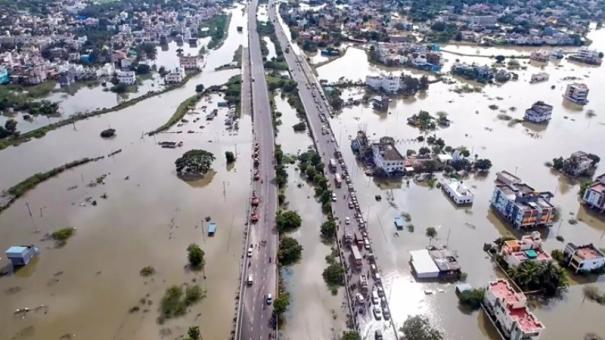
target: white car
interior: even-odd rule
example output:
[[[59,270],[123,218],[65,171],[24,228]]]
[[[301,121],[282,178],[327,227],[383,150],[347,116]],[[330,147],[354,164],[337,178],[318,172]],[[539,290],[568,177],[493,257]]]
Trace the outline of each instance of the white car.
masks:
[[[348,224],[346,225],[350,224],[350,219],[347,215],[347,217],[345,217],[345,224]]]
[[[252,257],[253,248],[252,245],[250,245],[247,252],[247,257]]]
[[[272,299],[272,295],[270,294],[268,294],[266,298],[266,303],[267,305],[271,305],[273,300]]]

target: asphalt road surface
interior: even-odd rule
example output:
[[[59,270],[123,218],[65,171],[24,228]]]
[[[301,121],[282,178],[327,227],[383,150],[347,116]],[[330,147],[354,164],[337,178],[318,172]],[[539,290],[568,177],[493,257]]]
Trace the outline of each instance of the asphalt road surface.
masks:
[[[241,292],[241,305],[239,313],[237,338],[243,340],[276,339],[276,334],[273,319],[273,306],[266,301],[269,294],[275,299],[277,291],[277,275],[276,258],[278,242],[278,234],[275,227],[275,218],[277,207],[277,187],[275,181],[274,158],[274,135],[271,116],[271,110],[264,70],[260,41],[256,26],[256,16],[258,1],[254,0],[248,3],[248,29],[249,35],[248,60],[244,60],[245,65],[242,77],[242,86],[251,86],[253,129],[254,141],[258,146],[259,160],[258,164],[253,171],[258,170],[259,178],[253,181],[253,194],[261,200],[255,212],[259,219],[256,223],[250,225],[245,254],[243,282],[243,288]],[[247,283],[248,277],[252,277],[252,284]],[[251,256],[248,255],[251,248]]]
[[[351,246],[344,243],[343,238],[345,231],[351,234],[357,233],[361,238],[366,229],[359,205],[350,207],[349,202],[356,201],[356,193],[351,182],[346,178],[347,168],[343,160],[337,156],[340,150],[328,121],[330,111],[325,100],[323,92],[313,72],[304,57],[296,55],[286,36],[278,20],[274,1],[269,2],[269,17],[274,26],[279,43],[284,51],[290,49],[284,55],[289,68],[291,77],[297,82],[299,94],[306,112],[307,118],[316,148],[322,158],[323,164],[328,164],[333,157],[337,162],[337,171],[341,173],[345,179],[340,188],[335,186],[333,173],[328,173],[331,189],[336,195],[336,200],[332,202],[333,213],[339,224],[338,237],[342,258],[347,268],[347,285],[354,284],[360,288],[363,275],[367,284],[367,289],[356,288],[349,289],[348,298],[350,307],[361,336],[365,339],[374,339],[376,330],[382,334],[384,339],[396,339],[397,335],[392,319],[384,320],[384,312],[391,313],[384,293],[376,303],[371,302],[371,291],[384,292],[380,276],[380,272],[374,259],[369,238],[366,233],[368,245],[359,247],[363,257],[362,265],[356,268],[351,259]],[[364,301],[360,302],[359,295],[364,296]],[[380,319],[375,314],[381,314]],[[373,311],[380,308],[380,312]]]

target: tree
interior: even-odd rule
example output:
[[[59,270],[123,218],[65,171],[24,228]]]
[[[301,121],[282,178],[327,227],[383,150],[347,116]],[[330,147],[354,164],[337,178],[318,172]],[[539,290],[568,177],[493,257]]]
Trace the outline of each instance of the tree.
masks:
[[[273,304],[273,309],[275,313],[279,316],[283,314],[287,309],[289,305],[289,294],[286,292],[281,292],[275,300]]]
[[[486,171],[490,169],[492,166],[492,164],[490,160],[488,159],[479,159],[475,161],[474,164],[475,169],[482,171]]]
[[[140,64],[138,64],[135,71],[137,75],[145,75],[150,73],[151,72],[151,68],[148,64],[142,63]]]
[[[176,170],[178,175],[183,176],[190,177],[188,176],[199,177],[205,175],[211,169],[211,165],[215,158],[213,154],[204,150],[198,149],[193,149],[186,152],[179,158],[175,162]]]
[[[497,63],[501,63],[505,60],[505,56],[501,55],[497,55],[495,58]]]
[[[514,268],[509,269],[508,272],[509,276],[524,290],[541,290],[544,296],[549,297],[555,295],[560,288],[565,288],[568,284],[568,280],[565,271],[552,261],[544,263],[544,262],[527,261]]]
[[[233,152],[229,151],[226,151],[225,154],[226,160],[228,165],[234,162],[236,158]]]
[[[16,120],[11,118],[6,121],[4,127],[6,130],[12,134],[14,134],[16,131],[17,126],[17,122]]]
[[[357,331],[344,331],[342,336],[341,339],[342,340],[361,340],[361,337]]]
[[[305,131],[306,129],[306,124],[304,122],[300,122],[293,125],[293,127],[294,131],[299,132]]]
[[[443,340],[443,334],[438,330],[433,328],[426,317],[419,315],[414,316],[408,316],[408,317],[401,328],[401,330],[404,334],[406,340]]]
[[[280,242],[278,253],[278,258],[281,264],[286,266],[292,264],[296,262],[300,259],[302,253],[303,247],[299,244],[297,240],[290,237],[283,237]]]
[[[555,170],[560,170],[563,168],[564,164],[564,159],[561,157],[557,157],[559,158],[554,158],[552,162],[553,165],[552,165]]]
[[[200,93],[204,91],[204,85],[202,84],[197,84],[195,90],[198,93]]]
[[[433,237],[434,239],[437,235],[437,230],[433,227],[429,227],[427,228],[426,229],[426,236],[432,239]]]
[[[473,310],[480,308],[482,302],[484,297],[485,291],[484,289],[471,289],[461,292],[459,295],[459,300],[461,304],[470,308]]]
[[[426,147],[421,147],[418,152],[421,156],[425,155],[429,155],[431,151],[430,148]]]
[[[279,232],[287,232],[292,231],[300,227],[302,221],[300,215],[295,211],[283,211],[277,212],[276,221],[277,228]]]
[[[345,282],[345,269],[340,263],[334,262],[324,269],[322,276],[325,282],[330,286],[344,286]]]
[[[203,250],[196,244],[190,244],[187,249],[188,253],[188,257],[189,263],[192,269],[198,270],[203,269],[203,268],[205,264],[204,256],[205,254]]]
[[[198,326],[192,326],[194,327],[189,327],[188,332],[188,336],[190,340],[197,340],[201,339],[200,331]]]
[[[323,223],[322,224],[320,229],[322,238],[325,240],[332,242],[336,236],[337,225],[333,219],[329,219]]]

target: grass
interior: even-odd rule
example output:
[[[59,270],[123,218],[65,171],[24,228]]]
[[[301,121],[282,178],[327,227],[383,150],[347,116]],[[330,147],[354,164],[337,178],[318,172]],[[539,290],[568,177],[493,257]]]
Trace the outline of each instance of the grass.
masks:
[[[64,243],[75,234],[75,229],[71,227],[66,227],[57,230],[52,233],[51,236],[55,241],[62,243]]]
[[[206,296],[206,293],[197,285],[185,287],[185,291],[182,287],[176,286],[172,286],[167,289],[161,301],[160,308],[161,315],[160,318],[161,323],[163,320],[181,316],[187,314],[187,308],[198,302]]]
[[[28,98],[38,98],[46,96],[50,93],[56,88],[57,82],[53,80],[49,80],[40,84],[31,86],[13,85],[7,85],[6,88],[13,91],[18,92],[25,94]]]
[[[207,46],[208,49],[216,49],[220,47],[224,41],[227,35],[229,24],[231,18],[230,14],[222,14],[214,17],[206,23],[203,27],[208,28],[208,30],[200,32],[200,36],[205,37],[211,37],[211,39]]]
[[[152,131],[148,133],[150,136],[166,130],[170,128],[173,125],[180,121],[191,108],[194,107],[197,102],[201,99],[202,95],[200,94],[195,94],[182,102],[177,108],[173,114],[168,121],[161,126]]]
[[[69,169],[104,158],[102,155],[101,157],[91,158],[85,158],[68,163],[52,169],[46,172],[37,173],[24,180],[8,189],[7,192],[10,197],[7,202],[3,202],[0,206],[0,212],[8,208],[11,204],[30,190],[34,188],[39,184],[50,178],[55,176]]]
[[[77,121],[119,110],[132,106],[142,101],[181,87],[193,76],[199,73],[200,71],[190,73],[186,76],[182,83],[165,87],[163,90],[157,92],[153,91],[149,92],[144,95],[128,100],[110,108],[99,109],[88,113],[76,114],[68,118],[39,128],[19,135],[15,137],[2,140],[0,140],[0,150],[26,142],[34,138],[41,138],[51,131],[56,129],[73,123]]]

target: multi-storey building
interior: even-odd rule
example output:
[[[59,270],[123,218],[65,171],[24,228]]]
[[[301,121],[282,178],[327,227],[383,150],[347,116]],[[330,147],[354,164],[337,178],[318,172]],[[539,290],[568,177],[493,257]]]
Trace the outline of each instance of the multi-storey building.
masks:
[[[529,235],[524,235],[520,240],[509,240],[504,242],[500,251],[500,254],[509,267],[516,267],[527,261],[546,262],[552,261],[552,257],[542,249],[542,241],[540,233],[538,231],[534,231]]]
[[[563,97],[572,102],[580,105],[584,105],[588,103],[588,99],[587,98],[589,90],[585,84],[581,83],[575,83],[567,85],[567,86]]]
[[[534,123],[543,123],[548,122],[551,118],[552,114],[553,106],[552,106],[541,101],[537,101],[539,102],[534,103],[530,108],[526,110],[524,118],[528,121]]]
[[[601,269],[601,268],[605,267],[605,254],[592,244],[589,244],[577,246],[573,243],[568,243],[565,248],[564,252],[566,265],[577,274],[580,272],[589,272]]]
[[[597,177],[595,181],[586,189],[582,199],[585,205],[598,211],[605,214],[605,174],[604,174]]]

